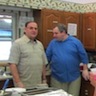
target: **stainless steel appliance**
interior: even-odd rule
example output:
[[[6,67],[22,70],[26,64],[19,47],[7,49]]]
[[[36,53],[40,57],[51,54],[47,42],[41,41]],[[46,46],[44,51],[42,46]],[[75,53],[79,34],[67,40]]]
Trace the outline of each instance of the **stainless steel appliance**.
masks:
[[[56,88],[44,88],[46,89],[38,88],[33,88],[31,89],[27,89],[27,91],[22,93],[21,96],[33,96],[33,95],[45,93],[57,90]]]

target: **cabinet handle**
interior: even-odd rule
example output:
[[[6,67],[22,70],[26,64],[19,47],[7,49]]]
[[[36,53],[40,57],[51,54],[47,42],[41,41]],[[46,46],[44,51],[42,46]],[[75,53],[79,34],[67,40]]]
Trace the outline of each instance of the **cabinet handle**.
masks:
[[[53,21],[53,23],[58,23],[58,21]]]
[[[47,32],[52,32],[54,30],[48,29]]]
[[[93,30],[91,28],[87,28],[88,31]]]
[[[88,96],[88,93],[85,93],[86,96]]]
[[[88,90],[85,90],[85,92],[88,92]]]

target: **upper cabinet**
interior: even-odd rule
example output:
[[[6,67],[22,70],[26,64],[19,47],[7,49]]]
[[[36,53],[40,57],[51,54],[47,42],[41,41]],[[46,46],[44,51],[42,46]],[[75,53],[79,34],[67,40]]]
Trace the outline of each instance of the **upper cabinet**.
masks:
[[[83,34],[82,32],[83,39],[82,37],[84,46],[87,50],[96,50],[96,14],[94,13],[87,13],[83,14]]]
[[[76,24],[77,26],[77,33],[76,37],[80,39],[81,39],[80,23],[81,20],[80,19],[80,14],[78,13],[67,12],[55,10],[44,9],[40,11],[39,9],[39,11],[37,10],[36,9],[33,13],[35,20],[39,25],[39,29],[40,27],[39,32],[38,38],[41,42],[42,41],[43,44],[46,49],[49,43],[53,38],[53,34],[52,31],[55,26],[59,23],[62,23],[66,25],[67,27],[69,23]]]
[[[81,21],[82,17],[81,19],[81,14],[80,13],[66,12],[62,12],[62,16],[61,21],[63,23],[68,27],[68,24],[72,23],[70,24],[76,24],[77,26],[76,30],[77,29],[76,33],[77,31],[77,35],[76,36],[74,36],[81,40],[81,31],[82,33],[81,28],[81,24],[82,22]]]
[[[59,22],[60,24],[60,19],[61,17],[59,13],[59,11],[49,10],[42,10],[42,23],[43,27],[42,25],[43,36],[43,40],[44,42],[43,43],[45,47],[46,48],[51,40],[53,39],[53,35],[52,30]]]

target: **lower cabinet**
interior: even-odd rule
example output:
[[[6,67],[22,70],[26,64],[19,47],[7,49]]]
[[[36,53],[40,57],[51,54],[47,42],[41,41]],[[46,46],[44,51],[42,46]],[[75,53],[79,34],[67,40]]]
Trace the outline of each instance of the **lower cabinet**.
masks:
[[[81,78],[81,82],[80,95],[78,96],[93,96],[94,92],[94,88],[95,89],[90,83],[90,81],[86,81],[82,76]],[[51,85],[50,82],[51,76],[49,74],[47,77],[47,82],[50,88]]]
[[[81,79],[81,84],[80,95],[78,96],[93,96],[94,92],[94,88],[95,89],[90,83],[90,81],[88,81],[84,80],[83,76]]]
[[[14,87],[13,80],[11,78],[10,80],[7,88],[9,88]],[[0,91],[2,89],[6,80],[0,80]]]

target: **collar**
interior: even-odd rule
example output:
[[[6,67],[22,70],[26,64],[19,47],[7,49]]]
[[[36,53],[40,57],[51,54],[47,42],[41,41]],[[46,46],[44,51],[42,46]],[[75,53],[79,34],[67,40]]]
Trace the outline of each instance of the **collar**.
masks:
[[[25,35],[23,35],[22,39],[23,37],[24,41],[28,43],[29,42],[33,42],[37,43],[37,40],[36,39],[32,40],[30,39]]]

